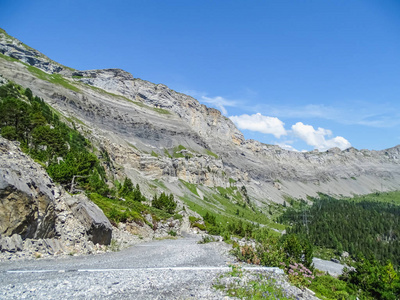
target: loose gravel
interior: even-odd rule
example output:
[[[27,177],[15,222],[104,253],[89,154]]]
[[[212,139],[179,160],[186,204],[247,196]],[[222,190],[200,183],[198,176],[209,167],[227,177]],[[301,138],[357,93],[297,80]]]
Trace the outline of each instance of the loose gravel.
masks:
[[[204,244],[198,244],[200,236],[189,236],[173,240],[169,239],[142,243],[118,252],[81,256],[73,256],[65,258],[9,261],[0,263],[0,299],[149,299],[230,299],[221,292],[211,287],[218,277],[229,270],[229,265],[235,263],[235,259],[229,254],[230,246],[222,242],[216,242]]]
[[[175,240],[169,239],[140,244],[118,252],[57,259],[43,259],[24,261],[12,261],[0,263],[0,299],[7,299],[224,299],[222,292],[213,289],[212,284],[215,277],[222,272],[227,270],[228,264],[233,263],[234,259],[228,254],[229,246],[223,243],[196,244],[200,237],[193,236]]]
[[[344,269],[345,265],[338,263],[337,263],[330,261],[317,258],[313,258],[313,263],[315,268],[321,271],[327,272],[331,275],[336,277],[342,274]]]

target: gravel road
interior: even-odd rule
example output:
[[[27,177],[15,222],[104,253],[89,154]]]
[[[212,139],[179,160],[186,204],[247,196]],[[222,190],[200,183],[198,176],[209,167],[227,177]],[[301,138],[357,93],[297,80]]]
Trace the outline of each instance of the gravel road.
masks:
[[[319,270],[326,272],[333,276],[338,276],[342,274],[343,272],[344,265],[330,261],[321,259],[319,258],[313,258],[314,267]]]
[[[23,261],[9,261],[0,263],[0,299],[6,299],[222,299],[226,298],[219,292],[211,288],[212,282],[218,274],[228,270],[228,265],[235,260],[227,254],[229,246],[223,243],[196,244],[200,237],[191,236],[175,240],[168,240],[154,241],[137,245],[119,252],[108,253],[97,255],[71,257],[59,259],[43,259]]]

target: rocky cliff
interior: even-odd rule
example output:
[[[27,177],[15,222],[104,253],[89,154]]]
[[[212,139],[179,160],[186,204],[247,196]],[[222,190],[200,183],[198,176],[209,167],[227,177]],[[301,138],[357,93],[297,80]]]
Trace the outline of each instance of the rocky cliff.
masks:
[[[110,244],[112,235],[112,226],[101,210],[83,195],[70,195],[53,183],[42,166],[35,162],[20,150],[18,143],[11,142],[0,137],[0,251],[14,252],[18,250],[27,250],[31,255],[35,253],[90,253],[99,248],[94,244],[106,245]]]
[[[181,235],[181,231],[191,232],[187,211],[181,211],[181,220],[171,218],[164,220],[154,220],[150,214],[145,216],[147,224],[132,222],[120,223],[118,228],[112,226],[102,210],[83,194],[72,195],[67,192],[59,185],[55,184],[46,172],[43,166],[34,161],[27,155],[21,151],[19,142],[13,142],[0,137],[0,260],[16,258],[37,258],[50,255],[63,255],[86,254],[111,251],[134,244],[143,240],[168,236],[171,231]],[[110,246],[112,238],[115,242]],[[148,224],[153,224],[152,228]]]
[[[378,191],[400,189],[399,146],[382,151],[359,150],[352,148],[346,150],[332,149],[325,152],[314,151],[305,153],[287,151],[277,146],[263,144],[253,140],[246,140],[232,122],[215,109],[208,108],[189,96],[176,92],[161,84],[154,84],[134,77],[123,70],[115,69],[80,71],[71,69],[56,63],[32,48],[0,31],[0,73],[2,77],[32,90],[72,123],[96,145],[109,153],[113,168],[108,171],[118,178],[126,175],[142,186],[145,193],[152,194],[155,189],[169,190],[178,196],[189,195],[193,201],[200,200],[202,194],[215,187],[245,186],[252,201],[260,207],[271,202],[282,203],[285,196],[304,198],[308,195],[314,196],[319,192],[340,195],[362,194]],[[180,180],[196,185],[199,193],[190,193]]]

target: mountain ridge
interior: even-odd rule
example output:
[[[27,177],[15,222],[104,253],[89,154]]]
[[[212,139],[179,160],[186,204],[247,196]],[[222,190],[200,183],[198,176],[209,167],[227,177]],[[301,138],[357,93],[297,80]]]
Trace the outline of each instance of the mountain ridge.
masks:
[[[7,79],[29,88],[68,119],[95,144],[107,150],[115,164],[121,167],[116,171],[118,178],[126,175],[135,181],[147,186],[155,180],[161,180],[166,188],[182,196],[189,191],[180,184],[179,180],[198,185],[199,189],[235,186],[245,186],[256,205],[264,206],[271,202],[283,203],[285,197],[305,198],[321,192],[339,195],[363,194],[376,191],[400,189],[400,168],[399,163],[400,145],[381,151],[350,148],[345,150],[333,148],[326,151],[294,152],[253,140],[245,140],[242,134],[231,121],[215,109],[207,107],[191,97],[174,91],[162,84],[156,84],[140,79],[121,69],[109,69],[80,71],[66,67],[54,62],[41,53],[0,31],[0,74]],[[152,188],[144,189],[151,195]],[[201,196],[191,195],[197,199]]]

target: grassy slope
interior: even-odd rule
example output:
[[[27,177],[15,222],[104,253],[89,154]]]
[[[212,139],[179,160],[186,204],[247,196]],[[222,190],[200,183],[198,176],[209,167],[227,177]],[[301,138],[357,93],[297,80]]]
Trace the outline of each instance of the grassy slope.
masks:
[[[261,212],[259,208],[255,207],[253,210],[252,204],[248,205],[245,201],[243,196],[237,187],[233,186],[226,188],[220,187],[210,188],[199,185],[189,183],[181,180],[181,185],[186,188],[185,196],[181,197],[181,200],[189,206],[189,208],[203,216],[208,212],[216,216],[217,223],[225,224],[233,220],[236,221],[247,221],[264,226],[280,230],[285,229],[285,226],[274,222],[268,212]],[[273,209],[276,210],[275,206],[272,204]],[[198,194],[202,194],[202,197]]]

